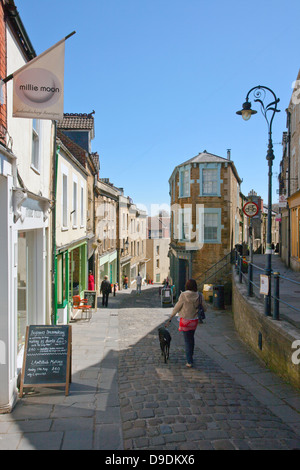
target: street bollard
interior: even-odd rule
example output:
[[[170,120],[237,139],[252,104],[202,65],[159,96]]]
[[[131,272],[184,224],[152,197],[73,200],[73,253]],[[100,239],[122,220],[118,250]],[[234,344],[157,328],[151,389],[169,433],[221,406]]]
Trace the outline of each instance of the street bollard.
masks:
[[[274,299],[273,318],[275,320],[279,320],[279,289],[280,273],[278,272],[274,272]]]

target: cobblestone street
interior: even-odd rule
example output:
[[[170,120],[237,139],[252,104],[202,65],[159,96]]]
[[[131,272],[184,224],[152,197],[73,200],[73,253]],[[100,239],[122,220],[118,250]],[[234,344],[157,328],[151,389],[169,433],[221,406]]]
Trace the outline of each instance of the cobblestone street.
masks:
[[[224,449],[292,449],[300,446],[300,439],[285,422],[275,415],[244,387],[238,383],[201,349],[201,337],[206,328],[213,329],[215,323],[223,316],[228,316],[229,312],[216,314],[212,310],[207,316],[209,322],[198,327],[195,354],[195,364],[193,369],[186,368],[182,334],[178,330],[178,320],[174,318],[170,330],[172,336],[171,351],[169,363],[165,365],[160,355],[157,332],[157,327],[169,314],[171,309],[159,309],[159,299],[156,292],[149,291],[143,293],[143,299],[130,298],[126,309],[121,309],[119,315],[119,328],[121,333],[119,371],[121,413],[125,449],[175,449],[179,450]],[[233,348],[231,353],[237,353],[243,362],[248,361],[248,369],[253,359],[252,370],[258,371],[262,367],[241,344],[238,352]],[[278,386],[281,381],[273,377]],[[224,334],[233,334],[228,330]],[[146,308],[150,304],[152,308]]]
[[[134,290],[123,291],[110,298],[108,308],[98,308],[90,320],[81,320],[73,323],[72,381],[69,396],[65,397],[62,388],[29,390],[18,402],[11,414],[0,415],[0,449],[15,449],[19,450],[36,449],[67,450],[71,449],[102,450],[143,450],[172,451],[215,449],[300,449],[300,436],[299,393],[267,369],[241,342],[235,333],[230,312],[208,309],[206,323],[197,328],[194,369],[186,368],[182,334],[178,330],[177,318],[173,318],[170,330],[172,337],[169,363],[165,364],[161,356],[157,328],[164,323],[171,313],[171,308],[161,308],[157,287],[146,287],[138,297]]]

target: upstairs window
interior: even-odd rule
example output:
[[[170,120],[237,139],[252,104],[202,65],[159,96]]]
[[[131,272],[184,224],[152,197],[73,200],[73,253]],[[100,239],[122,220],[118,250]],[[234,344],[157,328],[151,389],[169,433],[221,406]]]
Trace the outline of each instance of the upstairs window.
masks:
[[[221,165],[216,163],[209,163],[200,165],[200,196],[221,196],[221,181],[220,179]]]
[[[184,241],[186,242],[191,240],[192,221],[191,218],[191,208],[189,207],[185,207],[184,209],[180,209],[179,212],[179,239],[180,241]]]
[[[75,181],[73,181],[73,216],[73,226],[76,227],[77,225],[77,182]]]
[[[219,182],[218,171],[217,169],[203,169],[202,174],[202,195],[214,195],[218,193],[218,186]]]
[[[213,242],[215,243],[218,239],[218,223],[219,215],[216,213],[205,213],[204,216],[204,238],[205,242]]]
[[[221,218],[222,212],[221,208],[204,208],[199,207],[198,212],[198,226],[197,224],[198,238],[200,243],[217,244],[221,244],[221,234],[224,227],[221,223]]]
[[[62,225],[64,228],[68,227],[68,215],[67,217],[68,211],[68,179],[66,174],[63,174],[63,178],[62,185],[63,186],[62,191]]]
[[[81,187],[81,193],[80,197],[81,201],[80,210],[81,208],[80,219],[80,225],[83,226],[84,226],[84,189],[82,185]]]
[[[189,197],[190,195],[190,169],[188,168],[184,168],[180,170],[179,175],[179,197]]]
[[[34,169],[38,171],[40,171],[40,121],[36,119],[32,119],[32,147],[31,160],[31,164]]]

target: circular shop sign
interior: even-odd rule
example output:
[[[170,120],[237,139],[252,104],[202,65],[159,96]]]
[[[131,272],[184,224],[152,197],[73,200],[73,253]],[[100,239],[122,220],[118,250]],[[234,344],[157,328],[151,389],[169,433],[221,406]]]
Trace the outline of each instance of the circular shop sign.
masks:
[[[250,217],[254,217],[259,212],[259,208],[257,204],[251,201],[248,201],[243,207],[243,211],[246,216]]]

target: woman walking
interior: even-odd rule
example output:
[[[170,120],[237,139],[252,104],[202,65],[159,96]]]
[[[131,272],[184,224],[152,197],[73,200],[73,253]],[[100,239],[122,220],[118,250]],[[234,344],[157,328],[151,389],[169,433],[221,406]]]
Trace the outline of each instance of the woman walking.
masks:
[[[173,310],[170,318],[165,325],[167,327],[170,323],[172,318],[178,313],[180,317],[179,330],[183,332],[185,345],[185,350],[187,362],[186,367],[193,367],[194,339],[195,331],[198,324],[198,310],[201,301],[204,311],[206,311],[207,307],[203,299],[202,294],[198,293],[197,284],[194,279],[189,279],[186,284],[186,290],[180,294],[178,301]]]

